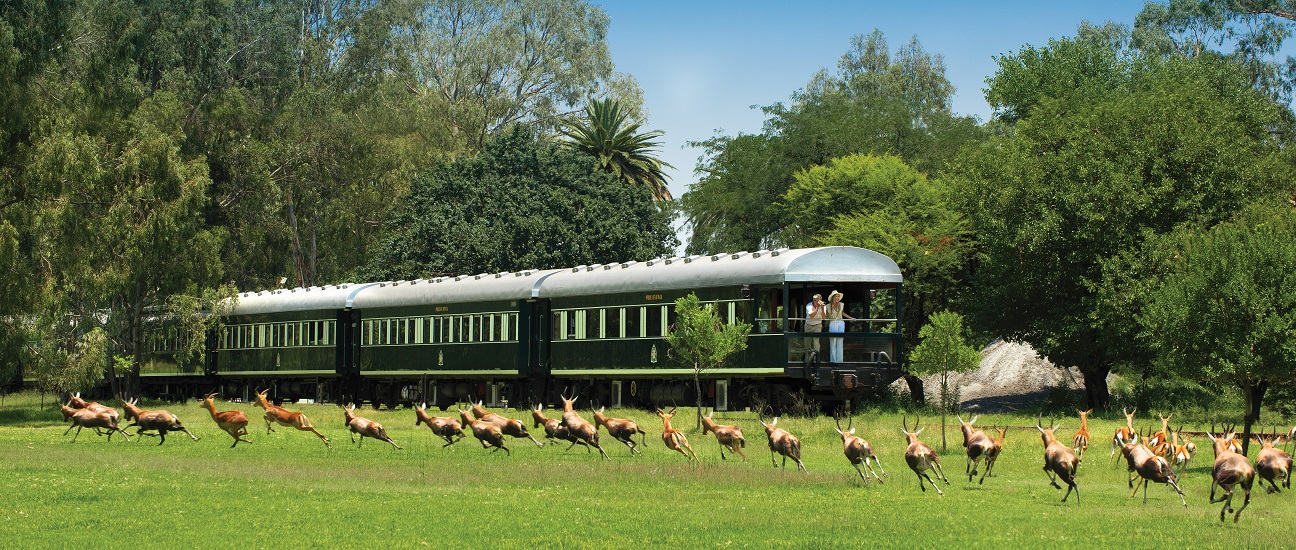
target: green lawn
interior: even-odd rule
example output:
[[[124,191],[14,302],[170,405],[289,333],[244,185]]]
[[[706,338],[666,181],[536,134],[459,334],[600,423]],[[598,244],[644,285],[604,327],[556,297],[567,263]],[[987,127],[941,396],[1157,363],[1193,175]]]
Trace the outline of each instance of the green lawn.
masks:
[[[426,427],[415,427],[413,410],[356,411],[383,424],[404,451],[370,439],[357,449],[344,429],[341,407],[297,405],[334,444],[330,451],[312,434],[280,428],[267,436],[260,410],[247,404],[220,403],[220,409],[238,408],[249,414],[252,443],[229,448],[231,441],[196,404],[168,405],[201,440],[195,443],[180,433],[158,447],[156,437],[129,443],[83,431],[75,444],[56,410],[37,411],[35,398],[9,397],[0,410],[0,539],[12,547],[240,548],[346,546],[493,548],[538,547],[856,547],[860,546],[943,547],[1035,546],[1051,543],[1082,547],[1285,547],[1296,515],[1291,493],[1268,495],[1257,487],[1239,525],[1218,520],[1220,505],[1208,504],[1210,441],[1197,441],[1201,452],[1182,481],[1189,507],[1164,485],[1152,486],[1146,503],[1128,497],[1124,464],[1110,463],[1108,440],[1118,423],[1107,418],[1090,421],[1095,441],[1077,478],[1082,496],[1063,503],[1041,470],[1043,447],[1034,428],[1009,430],[1004,454],[985,485],[967,482],[959,433],[951,427],[944,461],[951,483],[943,496],[919,490],[915,475],[905,466],[898,415],[856,417],[857,434],[871,440],[889,476],[884,484],[862,483],[845,458],[831,418],[780,420],[779,424],[801,437],[808,475],[772,468],[763,430],[752,413],[716,413],[719,423],[737,423],[746,431],[748,461],[721,461],[715,439],[692,431],[691,409],[681,408],[674,427],[684,428],[704,464],[695,468],[660,442],[661,421],[646,411],[612,411],[638,420],[651,433],[643,456],[635,457],[603,432],[603,443],[613,460],[604,461],[584,450],[511,441],[512,456],[484,451],[471,436],[447,449]],[[982,414],[980,423],[1034,426],[1033,417]],[[924,418],[923,440],[940,450],[939,418]],[[1067,418],[1062,431],[1068,440],[1079,421]]]

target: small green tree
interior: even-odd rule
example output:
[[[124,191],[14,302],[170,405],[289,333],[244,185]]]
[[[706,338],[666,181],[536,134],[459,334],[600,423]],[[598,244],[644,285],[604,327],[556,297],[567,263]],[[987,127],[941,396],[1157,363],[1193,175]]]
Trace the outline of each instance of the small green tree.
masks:
[[[675,301],[676,323],[671,326],[667,338],[670,348],[671,357],[692,366],[695,385],[697,429],[701,428],[702,406],[701,377],[703,373],[724,364],[730,356],[747,348],[746,339],[752,328],[750,324],[736,320],[730,325],[717,313],[714,303],[702,304],[694,292]]]
[[[941,311],[932,315],[928,324],[922,327],[919,334],[921,341],[910,354],[909,370],[917,375],[941,373],[940,406],[942,417],[942,452],[946,447],[946,414],[950,406],[948,398],[948,375],[952,372],[964,372],[977,368],[981,358],[978,350],[966,344],[963,316],[955,312]]]

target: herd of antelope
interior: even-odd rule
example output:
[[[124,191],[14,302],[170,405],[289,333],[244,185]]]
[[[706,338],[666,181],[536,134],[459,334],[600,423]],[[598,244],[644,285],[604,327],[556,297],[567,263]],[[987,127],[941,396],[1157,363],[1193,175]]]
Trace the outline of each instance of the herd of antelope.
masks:
[[[1230,511],[1236,523],[1251,500],[1251,490],[1257,476],[1269,494],[1289,489],[1293,458],[1278,445],[1296,437],[1296,427],[1286,434],[1255,435],[1262,447],[1253,464],[1243,453],[1234,425],[1217,431],[1214,425],[1206,434],[1211,439],[1215,457],[1211,473],[1210,503],[1224,503],[1219,515],[1222,522]],[[1112,435],[1110,459],[1115,463],[1118,450],[1128,465],[1128,486],[1134,499],[1141,485],[1146,505],[1148,484],[1157,482],[1175,490],[1186,508],[1187,504],[1175,467],[1186,473],[1197,446],[1183,434],[1183,426],[1170,430],[1171,415],[1160,415],[1161,431],[1136,430],[1134,424],[1135,411],[1123,410],[1127,422]],[[562,395],[563,410],[559,419],[547,418],[542,404],[530,409],[534,428],[542,428],[550,444],[569,443],[567,450],[579,444],[604,459],[611,459],[599,439],[600,428],[627,447],[631,455],[642,455],[648,433],[633,420],[606,416],[605,408],[590,409],[594,422],[587,421],[575,408],[577,397]],[[135,435],[159,436],[161,446],[168,432],[181,432],[198,441],[173,413],[140,409],[135,400],[123,401],[126,421],[135,421],[122,429],[117,409],[74,396],[61,407],[65,420],[72,422],[64,436],[75,427],[74,443],[82,428],[93,428],[98,435],[119,433],[129,441],[131,436],[124,428],[137,427]],[[522,421],[490,412],[479,402],[458,409],[459,418],[429,416],[425,404],[415,407],[416,426],[425,425],[449,447],[463,439],[466,426],[484,448],[511,454],[504,438],[527,439],[539,447],[546,445],[531,435]],[[1053,487],[1061,491],[1059,480],[1067,486],[1062,503],[1074,492],[1079,503],[1080,491],[1075,478],[1091,439],[1088,424],[1089,411],[1079,411],[1080,426],[1068,446],[1056,436],[1062,425],[1035,423],[1045,449],[1043,469]],[[993,426],[995,437],[976,427],[977,415],[966,421],[957,416],[966,455],[966,474],[970,483],[983,468],[977,483],[983,484],[1003,450],[1007,427]],[[920,439],[919,418],[911,429],[906,416],[901,432],[905,440],[904,460],[917,477],[919,488],[925,493],[928,485],[944,496],[931,474],[949,486],[937,453]],[[835,418],[844,454],[864,482],[882,482],[888,476],[869,442],[856,436],[852,418],[844,430]],[[263,409],[268,435],[278,425],[313,433],[330,449],[331,443],[304,414],[271,404],[266,391],[257,391],[254,405]],[[801,459],[801,442],[796,436],[759,414],[759,420],[766,432],[772,465],[780,467],[776,457],[783,456],[783,469],[791,458],[802,473],[807,471]],[[248,416],[241,410],[217,411],[214,393],[201,400],[217,426],[234,438],[231,448],[248,441]],[[724,461],[726,450],[745,459],[746,440],[739,425],[716,425],[710,412],[702,418],[702,434],[714,434]],[[356,415],[353,403],[342,410],[353,442],[359,447],[366,436],[401,449],[381,424]],[[677,409],[654,411],[662,421],[663,446],[682,455],[693,465],[701,462],[684,433],[670,425]],[[1244,492],[1243,504],[1234,511],[1232,504],[1236,487]],[[1224,492],[1216,498],[1217,488]]]

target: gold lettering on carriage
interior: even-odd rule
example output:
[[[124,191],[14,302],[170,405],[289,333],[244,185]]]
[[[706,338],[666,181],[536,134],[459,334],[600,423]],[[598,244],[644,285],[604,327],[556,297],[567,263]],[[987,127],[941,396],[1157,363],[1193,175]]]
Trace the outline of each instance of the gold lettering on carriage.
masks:
[[[645,295],[645,300],[661,300],[663,299],[663,295],[661,294],[649,294]]]

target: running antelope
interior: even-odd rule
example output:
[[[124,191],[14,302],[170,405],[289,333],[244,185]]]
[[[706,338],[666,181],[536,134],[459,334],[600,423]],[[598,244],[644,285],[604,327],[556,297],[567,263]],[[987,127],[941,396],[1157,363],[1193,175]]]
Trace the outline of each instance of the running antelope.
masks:
[[[574,404],[578,398],[575,394],[571,399],[560,396],[564,404],[564,410],[561,416],[561,425],[567,428],[572,437],[583,442],[587,445],[598,450],[603,458],[610,460],[610,457],[600,445],[597,427],[584,419],[574,410]],[[574,443],[568,447],[569,451],[576,444]]]
[[[1154,454],[1165,457],[1172,456],[1173,452],[1173,448],[1170,439],[1169,420],[1174,415],[1164,416],[1158,413],[1162,423],[1161,431],[1155,433],[1148,439],[1147,446]]]
[[[1073,444],[1072,448],[1080,459],[1084,453],[1087,449],[1090,437],[1090,432],[1087,425],[1088,416],[1092,413],[1092,409],[1085,411],[1077,411],[1080,417],[1080,426],[1073,438]]]
[[[665,445],[670,449],[679,452],[688,458],[690,461],[700,463],[700,461],[690,445],[684,433],[671,427],[670,421],[676,413],[677,407],[673,407],[669,412],[663,411],[660,408],[656,409],[656,413],[663,421],[664,425],[662,438]]]
[[[986,469],[982,477],[988,476],[991,472],[995,463],[1002,452],[1003,448],[1003,441],[1006,434],[1006,428],[999,428],[996,426],[992,428],[998,432],[998,436],[992,439],[993,447],[986,452]]]
[[[915,419],[914,431],[911,431],[907,424],[907,415],[903,420],[902,434],[906,437],[907,447],[904,454],[906,463],[917,476],[921,491],[926,492],[923,482],[925,478],[942,497],[943,493],[926,472],[931,469],[936,472],[938,477],[949,484],[948,478],[944,476],[938,456],[930,446],[919,440],[919,436],[925,428],[919,428],[920,417]]]
[[[718,443],[720,444],[720,452],[723,460],[727,460],[723,451],[727,448],[743,457],[743,461],[748,459],[741,449],[745,447],[746,441],[740,428],[736,425],[717,425],[712,418],[714,411],[710,411],[702,420],[703,427],[702,434],[705,435],[709,432],[714,434]]]
[[[72,441],[75,442],[82,428],[88,427],[94,429],[97,434],[101,434],[101,429],[108,431],[109,442],[114,432],[119,432],[130,442],[129,435],[119,427],[117,422],[109,413],[102,411],[94,411],[86,408],[77,409],[64,405],[60,405],[65,417],[70,419],[72,423],[65,432],[64,436],[74,428],[77,430]]]
[[[633,420],[608,417],[604,415],[605,408],[600,407],[597,411],[593,411],[596,426],[604,426],[612,437],[626,445],[633,454],[637,453],[641,454],[632,438],[636,433],[641,435],[640,444],[647,445],[643,442],[647,434]]]
[[[102,412],[108,414],[112,419],[115,426],[120,422],[120,414],[115,408],[104,405],[97,402],[88,402],[81,398],[79,391],[70,397],[68,405],[74,409],[86,409],[95,412]]]
[[[1235,524],[1239,521],[1241,513],[1250,502],[1252,486],[1257,472],[1246,457],[1230,449],[1229,444],[1235,435],[1231,428],[1227,428],[1227,435],[1222,434],[1217,438],[1213,433],[1214,425],[1212,431],[1206,433],[1212,442],[1216,457],[1212,470],[1212,480],[1210,492],[1210,504],[1225,502],[1220,514],[1220,520],[1224,521],[1225,514],[1234,511],[1231,505],[1235,486],[1241,486],[1245,493],[1244,503],[1235,513],[1234,518]],[[1219,498],[1215,497],[1216,485],[1224,489],[1225,494]]]
[[[1125,444],[1133,440],[1135,434],[1135,430],[1133,426],[1133,419],[1137,409],[1131,411],[1127,410],[1123,407],[1123,412],[1127,419],[1126,426],[1118,428],[1113,437],[1111,447],[1111,457],[1114,463],[1116,459],[1116,453]]]
[[[268,389],[263,391],[255,392],[256,400],[255,406],[265,409],[264,418],[267,428],[267,435],[275,430],[272,425],[277,424],[294,428],[301,431],[308,431],[313,433],[322,440],[326,447],[331,449],[331,445],[328,439],[314,428],[309,419],[301,412],[290,411],[269,402],[267,397]]]
[[[1041,422],[1042,418],[1037,418],[1037,428],[1041,434],[1041,438],[1045,448],[1045,463],[1043,469],[1049,476],[1051,485],[1060,490],[1061,486],[1057,484],[1057,478],[1061,478],[1068,486],[1062,502],[1066,501],[1073,489],[1077,495],[1077,503],[1080,499],[1078,488],[1074,480],[1080,460],[1072,450],[1057,440],[1054,432],[1061,427],[1050,424],[1050,428],[1046,429],[1042,427]]]
[[[137,437],[144,435],[160,437],[159,446],[165,442],[165,436],[168,431],[176,431],[185,433],[194,441],[200,440],[186,429],[175,415],[165,410],[154,411],[141,409],[136,406],[137,400],[123,401],[126,419],[135,421],[126,427],[138,427],[136,434]],[[146,434],[145,431],[157,431],[158,434]]]
[[[865,482],[869,481],[860,467],[861,462],[879,483],[883,482],[869,463],[871,461],[877,465],[878,470],[882,470],[883,475],[887,475],[875,454],[871,444],[867,441],[854,435],[853,420],[853,415],[848,422],[847,430],[843,431],[840,426],[839,418],[834,417],[836,424],[836,430],[842,438],[844,454]]]
[[[1281,492],[1275,482],[1275,478],[1281,478],[1283,487],[1290,489],[1290,476],[1293,463],[1292,457],[1285,451],[1275,447],[1281,438],[1275,430],[1273,438],[1265,438],[1257,435],[1257,440],[1261,443],[1262,447],[1257,456],[1255,467],[1260,478],[1262,488],[1264,481],[1268,481],[1271,486],[1265,489],[1267,493]]]
[[[774,455],[778,453],[784,457],[782,463],[784,470],[786,466],[786,460],[791,457],[796,463],[800,471],[808,473],[801,460],[801,445],[799,439],[789,432],[776,426],[778,417],[768,424],[764,423],[763,416],[759,416],[760,421],[765,428],[771,453],[771,463],[776,467]]]
[[[234,410],[218,412],[215,407],[214,402],[215,393],[210,393],[203,399],[203,406],[208,410],[216,424],[234,438],[231,448],[235,447],[239,441],[252,443],[243,437],[248,435],[247,425],[249,421],[244,412],[239,410]]]
[[[977,473],[977,466],[984,456],[994,445],[992,439],[981,430],[976,429],[972,426],[980,416],[974,416],[970,421],[964,422],[960,414],[957,415],[963,437],[963,445],[966,449],[967,461],[965,472],[968,476],[969,483]],[[983,483],[985,475],[983,474],[979,483]]]
[[[1172,460],[1174,466],[1180,468],[1180,477],[1185,477],[1188,473],[1188,469],[1192,456],[1196,451],[1196,447],[1194,443],[1187,438],[1182,436],[1182,425],[1174,432],[1174,448]]]
[[[483,448],[492,448],[492,452],[502,449],[506,451],[506,455],[511,455],[511,451],[505,446],[502,432],[498,426],[489,422],[475,418],[470,412],[462,409],[458,409],[464,424],[470,427],[476,437],[482,445]]]
[[[577,444],[585,446],[588,452],[592,452],[590,446],[583,441],[573,436],[568,428],[562,424],[560,420],[546,417],[543,413],[543,403],[533,408],[531,412],[534,423],[534,427],[544,427],[546,434],[546,438],[551,441],[559,440],[572,443],[568,449]]]
[[[482,402],[471,403],[471,409],[473,413],[479,419],[489,422],[498,426],[503,434],[515,438],[526,438],[530,440],[539,447],[543,447],[543,443],[537,440],[527,431],[523,422],[496,414],[485,409]]]
[[[416,417],[416,427],[422,424],[426,424],[433,433],[448,442],[442,448],[452,445],[464,437],[461,423],[452,417],[434,417],[427,414],[426,409],[426,404],[424,403],[415,407]]]
[[[359,433],[360,437],[358,447],[362,447],[363,439],[367,437],[387,442],[398,450],[402,448],[393,441],[387,434],[384,427],[379,423],[354,415],[355,404],[348,404],[344,409],[346,423],[350,430],[352,443],[356,443],[355,435]]]
[[[1127,460],[1129,468],[1132,472],[1137,472],[1140,477],[1138,484],[1132,484],[1133,490],[1129,498],[1134,498],[1138,491],[1139,485],[1143,485],[1144,493],[1143,504],[1147,503],[1147,488],[1150,482],[1167,484],[1179,494],[1182,504],[1186,507],[1186,501],[1169,462],[1162,456],[1155,454],[1153,450],[1136,440],[1126,444],[1122,448],[1122,452]]]

